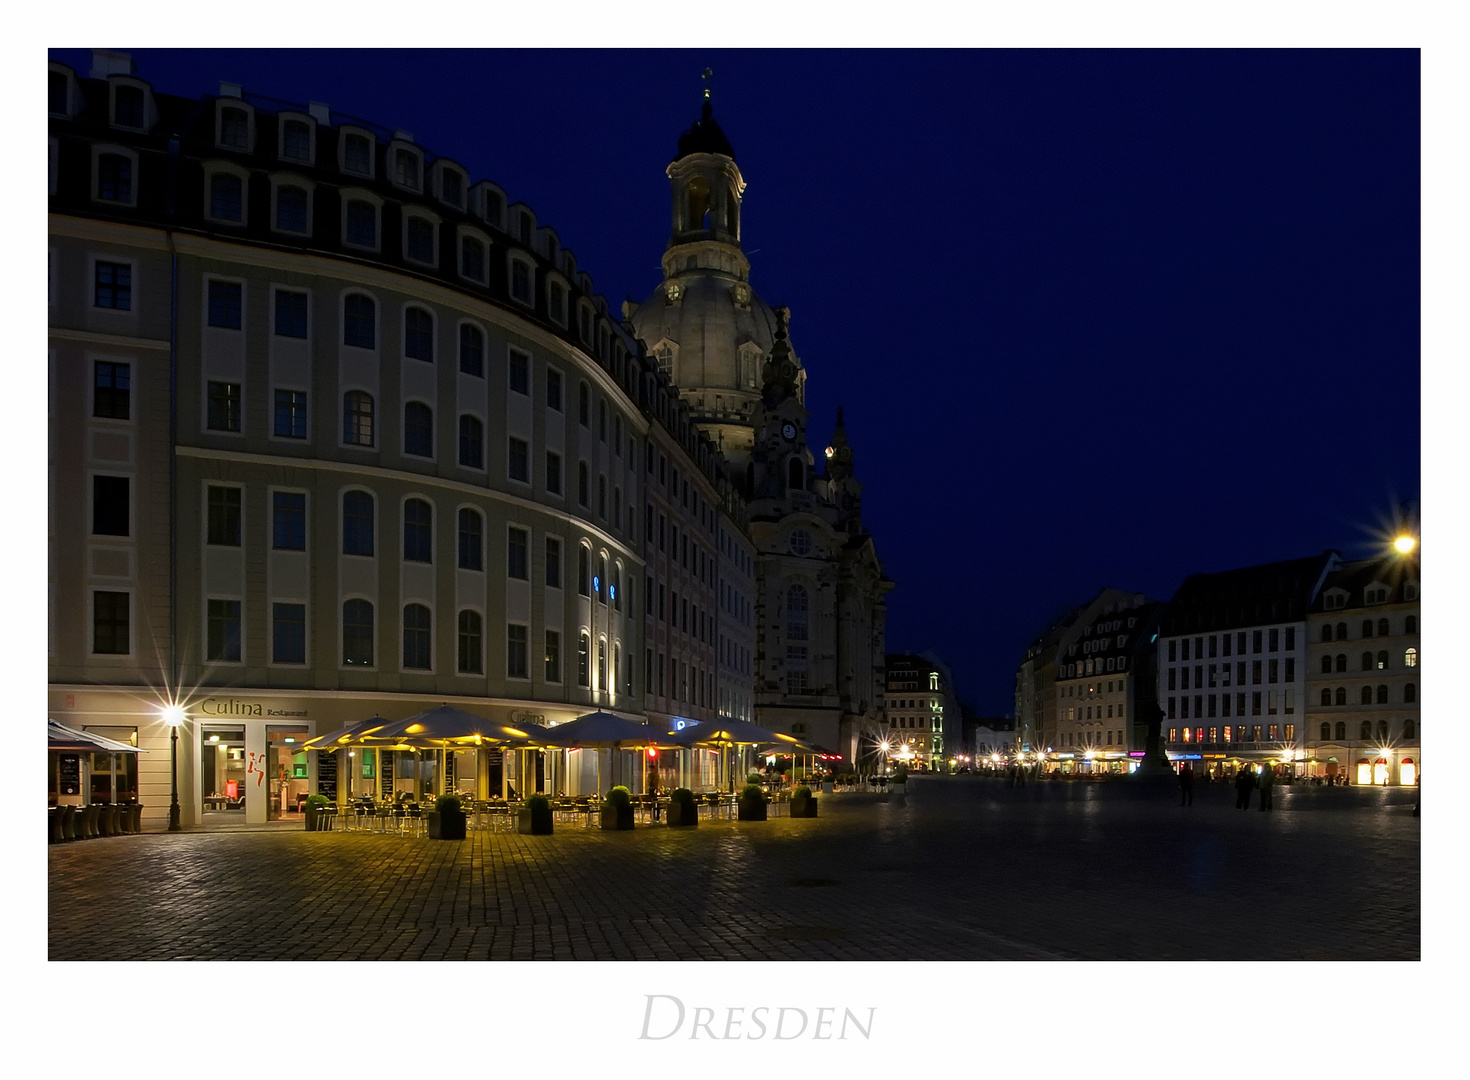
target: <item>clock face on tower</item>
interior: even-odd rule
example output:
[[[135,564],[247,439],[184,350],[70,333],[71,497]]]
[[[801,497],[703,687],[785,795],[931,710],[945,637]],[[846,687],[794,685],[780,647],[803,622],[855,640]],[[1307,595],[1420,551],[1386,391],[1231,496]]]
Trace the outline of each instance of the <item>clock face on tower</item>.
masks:
[[[790,422],[786,422],[782,427],[782,434],[786,440],[791,441],[795,439],[797,433],[795,425]]]

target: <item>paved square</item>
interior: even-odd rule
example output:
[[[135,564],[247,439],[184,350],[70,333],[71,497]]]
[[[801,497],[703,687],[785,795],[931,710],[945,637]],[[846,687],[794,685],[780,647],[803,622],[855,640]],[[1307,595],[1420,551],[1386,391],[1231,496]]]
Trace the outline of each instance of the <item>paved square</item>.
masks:
[[[990,778],[920,778],[902,801],[855,793],[822,797],[820,818],[746,823],[704,820],[695,830],[646,827],[620,833],[560,824],[550,838],[473,832],[466,842],[290,829],[128,836],[55,846],[49,849],[49,954],[51,959],[876,959],[1418,959],[1420,955],[1420,848],[1413,789],[1278,787],[1273,812],[1237,811],[1229,785],[1198,785],[1192,808],[1180,808],[1172,791],[1151,793],[1123,784],[1036,784],[1014,789]]]

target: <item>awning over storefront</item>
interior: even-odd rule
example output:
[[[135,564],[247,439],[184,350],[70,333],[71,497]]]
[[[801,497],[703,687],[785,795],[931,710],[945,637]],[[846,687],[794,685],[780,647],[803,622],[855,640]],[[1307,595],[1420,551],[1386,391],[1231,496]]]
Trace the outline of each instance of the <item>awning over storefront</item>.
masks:
[[[147,752],[136,747],[91,733],[75,730],[61,725],[53,720],[48,720],[48,749],[61,751],[99,753],[122,753],[137,754]]]

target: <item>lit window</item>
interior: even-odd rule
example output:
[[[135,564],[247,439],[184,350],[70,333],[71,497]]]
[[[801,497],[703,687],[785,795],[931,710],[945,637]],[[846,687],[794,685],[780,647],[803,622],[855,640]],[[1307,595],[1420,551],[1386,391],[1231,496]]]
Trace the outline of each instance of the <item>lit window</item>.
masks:
[[[1417,667],[1418,654],[1416,648],[1407,648],[1404,654],[1404,667],[1411,668]]]

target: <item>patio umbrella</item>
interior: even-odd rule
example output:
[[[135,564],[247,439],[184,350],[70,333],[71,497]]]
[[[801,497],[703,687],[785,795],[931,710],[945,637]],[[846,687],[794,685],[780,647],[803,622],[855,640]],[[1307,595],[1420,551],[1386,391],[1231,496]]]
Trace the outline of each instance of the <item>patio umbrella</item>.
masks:
[[[796,748],[806,748],[792,736],[782,734],[749,722],[729,717],[717,721],[701,722],[685,728],[677,734],[684,738],[691,739],[697,745],[717,746],[723,750],[744,745],[757,746],[775,744],[789,754]],[[734,790],[733,778],[727,765],[727,781],[730,791]]]
[[[59,724],[53,720],[48,720],[48,750],[107,753],[125,753],[138,754],[147,752],[136,747],[98,735],[69,728]]]
[[[686,733],[665,733],[658,728],[599,710],[579,717],[572,721],[545,729],[547,744],[564,748],[621,749],[689,749],[692,742]],[[600,756],[598,762],[597,784],[600,793]]]
[[[298,744],[296,753],[308,750],[333,750],[353,743],[362,735],[376,731],[387,725],[388,721],[380,716],[374,716],[366,720],[354,723],[330,732],[315,736]]]
[[[393,744],[391,748],[434,749],[446,754],[450,750],[514,744],[527,747],[545,745],[546,728],[533,724],[506,725],[446,704],[439,706],[388,724],[364,736],[362,745],[371,746]]]

